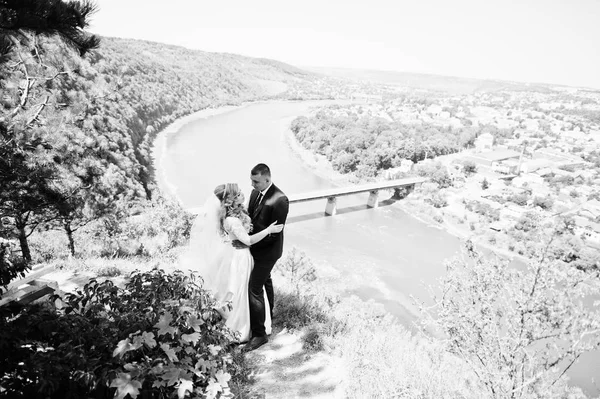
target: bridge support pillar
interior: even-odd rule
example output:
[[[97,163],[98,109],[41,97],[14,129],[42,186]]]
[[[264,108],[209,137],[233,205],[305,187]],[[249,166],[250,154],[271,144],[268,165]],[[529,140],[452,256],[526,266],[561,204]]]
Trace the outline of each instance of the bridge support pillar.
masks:
[[[337,212],[337,197],[329,197],[327,200],[326,208],[324,213],[328,216],[334,216]]]
[[[372,192],[371,190],[367,203],[367,207],[372,208],[377,208],[379,204],[378,201],[378,192],[377,190],[373,190]]]

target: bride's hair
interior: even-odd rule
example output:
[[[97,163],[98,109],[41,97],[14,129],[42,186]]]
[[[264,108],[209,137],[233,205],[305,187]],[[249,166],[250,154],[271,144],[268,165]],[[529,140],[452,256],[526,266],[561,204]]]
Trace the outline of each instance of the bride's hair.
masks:
[[[226,184],[221,184],[214,189],[214,193],[221,203],[221,207],[219,217],[221,232],[225,233],[223,225],[225,218],[230,217],[236,217],[241,220],[243,225],[249,233],[252,229],[251,220],[246,210],[242,201],[240,201],[242,193],[236,183],[228,183]]]

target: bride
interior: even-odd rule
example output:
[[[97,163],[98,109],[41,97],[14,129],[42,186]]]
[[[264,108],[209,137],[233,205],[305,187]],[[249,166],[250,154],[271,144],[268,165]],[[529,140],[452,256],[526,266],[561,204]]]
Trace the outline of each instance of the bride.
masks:
[[[214,190],[214,195],[209,195],[202,212],[197,217],[191,231],[190,246],[192,270],[199,272],[204,281],[204,288],[212,292],[218,304],[222,305],[220,312],[226,320],[226,326],[231,330],[238,333],[239,342],[247,342],[250,338],[250,315],[248,293],[248,283],[254,263],[249,247],[271,234],[282,232],[283,225],[272,224],[261,231],[250,235],[252,228],[250,218],[244,206],[244,196],[236,183],[228,183],[217,186]],[[270,312],[267,310],[265,325],[269,335],[271,331]],[[242,248],[234,248],[232,242],[237,240],[246,245]],[[231,308],[225,305],[231,302]],[[269,309],[268,304],[264,309]]]

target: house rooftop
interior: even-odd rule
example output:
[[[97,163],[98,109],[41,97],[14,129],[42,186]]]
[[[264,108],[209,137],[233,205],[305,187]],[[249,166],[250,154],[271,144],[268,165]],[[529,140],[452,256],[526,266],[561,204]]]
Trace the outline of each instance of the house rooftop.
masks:
[[[499,161],[512,158],[519,157],[520,153],[516,151],[505,149],[499,149],[497,150],[489,151],[476,154],[474,156],[488,160],[493,161]]]

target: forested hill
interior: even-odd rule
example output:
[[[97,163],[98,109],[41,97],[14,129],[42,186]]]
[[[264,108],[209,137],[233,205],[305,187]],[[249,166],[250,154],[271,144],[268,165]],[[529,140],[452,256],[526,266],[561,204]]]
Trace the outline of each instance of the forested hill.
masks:
[[[89,147],[95,146],[98,151],[95,155],[102,155],[102,151],[108,151],[103,157],[117,165],[122,171],[150,195],[151,175],[150,145],[157,131],[179,117],[204,108],[278,96],[290,86],[309,85],[315,75],[276,61],[250,58],[231,54],[210,53],[151,42],[107,37],[102,39],[100,48],[82,59],[76,58],[55,41],[43,41],[43,50],[52,55],[54,73],[68,72],[68,74],[57,76],[53,81],[48,105],[39,117],[40,124],[48,126],[48,119],[60,119],[86,137],[85,143]],[[11,113],[18,104],[21,82],[25,77],[22,68],[7,68],[8,75],[2,86],[10,92],[4,99],[4,111]],[[65,134],[59,128],[45,133],[58,136]]]
[[[181,116],[206,108],[268,98],[297,98],[304,93],[313,96],[320,78],[316,75],[276,61],[225,54],[210,53],[150,42],[115,38],[102,38],[99,48],[81,57],[58,39],[22,35],[14,50],[0,64],[0,235],[15,230],[22,243],[35,227],[47,220],[60,220],[68,230],[114,210],[116,205],[153,197],[151,146],[158,131]]]
[[[110,116],[115,111],[120,114],[131,136],[131,145],[142,168],[140,183],[146,184],[147,178],[144,170],[150,166],[149,146],[156,132],[169,123],[181,116],[207,107],[213,107],[225,104],[236,104],[246,101],[268,98],[285,91],[288,86],[309,83],[315,75],[288,65],[267,59],[257,59],[230,54],[202,52],[175,46],[136,40],[111,38],[103,38],[101,48],[85,62],[98,73],[94,78],[94,88],[109,97],[100,103],[119,103],[117,108],[109,109],[102,107],[96,110],[95,116]]]

